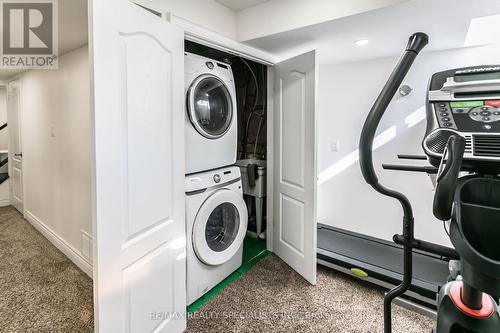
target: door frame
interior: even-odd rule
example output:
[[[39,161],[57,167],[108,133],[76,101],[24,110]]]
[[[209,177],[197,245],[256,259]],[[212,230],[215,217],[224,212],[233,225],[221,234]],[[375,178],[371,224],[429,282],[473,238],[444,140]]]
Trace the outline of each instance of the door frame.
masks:
[[[273,65],[279,61],[278,57],[266,52],[224,36],[204,28],[172,13],[160,13],[165,19],[184,30],[185,39],[226,52],[237,55],[256,62],[266,65]]]
[[[6,89],[6,99],[7,107],[6,105],[7,115],[7,123],[9,123],[9,111],[8,102],[9,86],[12,82],[17,81],[19,89],[19,100],[18,111],[19,123],[20,143],[21,151],[24,152],[24,148],[23,131],[24,128],[23,123],[23,118],[22,93],[23,89],[22,74],[18,74],[13,76],[8,79],[5,85]],[[26,183],[24,180],[24,172],[25,167],[22,161],[22,185],[21,189],[23,193],[23,210],[21,213],[25,219],[26,195],[25,197],[26,189]],[[12,142],[10,138],[10,132],[9,130],[8,143],[8,157],[9,161],[12,161],[14,152],[13,153]],[[10,204],[12,204],[13,190],[13,183],[11,179],[9,182],[9,196]],[[10,178],[12,174],[12,164],[13,163],[9,162],[8,168],[9,176]]]
[[[238,55],[242,57],[267,66],[267,131],[267,186],[266,190],[267,194],[266,203],[266,207],[273,207],[273,172],[268,172],[273,169],[273,135],[272,126],[268,126],[273,123],[273,96],[274,92],[273,87],[273,71],[272,66],[280,61],[273,55],[236,41],[206,29],[171,13],[160,13],[160,15],[170,22],[180,27],[184,30],[184,39],[223,51]],[[266,228],[267,232],[266,245],[267,250],[273,252],[273,213],[272,209],[267,209],[266,214]]]
[[[157,12],[161,17],[178,26],[184,30],[184,39],[223,51],[228,52],[267,66],[267,151],[267,170],[266,207],[273,207],[273,198],[274,190],[273,183],[274,179],[273,172],[274,168],[273,159],[273,130],[274,120],[273,112],[274,98],[274,73],[273,66],[278,63],[287,59],[281,59],[274,55],[245,44],[239,42],[204,28],[194,23],[168,12]],[[267,250],[273,252],[273,230],[274,226],[273,215],[273,210],[268,208],[266,212],[266,230],[267,232],[266,245]],[[315,170],[317,167],[317,124],[315,124],[315,145],[314,149],[315,159]],[[314,50],[314,48],[302,50],[296,54],[292,54],[289,58]],[[316,86],[319,80],[316,77]],[[316,65],[318,68],[318,61]]]

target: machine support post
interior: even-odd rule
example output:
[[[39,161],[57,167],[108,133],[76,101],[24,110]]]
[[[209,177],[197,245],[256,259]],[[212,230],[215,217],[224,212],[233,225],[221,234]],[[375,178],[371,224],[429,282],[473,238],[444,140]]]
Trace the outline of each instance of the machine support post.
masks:
[[[392,315],[391,305],[393,300],[406,292],[411,284],[413,264],[412,261],[412,246],[414,231],[414,220],[413,216],[409,217],[405,216],[403,219],[403,259],[403,279],[401,284],[387,292],[384,298],[384,333],[392,333],[392,325],[391,321]]]
[[[465,282],[464,281],[461,295],[461,299],[464,304],[471,309],[478,310],[482,309],[482,303],[483,293]]]

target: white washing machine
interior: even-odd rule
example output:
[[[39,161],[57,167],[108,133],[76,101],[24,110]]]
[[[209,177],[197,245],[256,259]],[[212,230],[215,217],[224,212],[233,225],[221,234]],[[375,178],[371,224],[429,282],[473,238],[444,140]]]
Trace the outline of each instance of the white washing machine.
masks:
[[[235,166],[186,176],[185,180],[186,192],[187,274],[187,304],[191,304],[239,268],[242,263],[242,245],[246,232],[248,219],[247,208],[243,199],[240,169]]]
[[[186,174],[190,174],[218,168],[234,164],[236,160],[237,148],[237,110],[235,86],[231,67],[227,64],[189,53],[185,53],[185,66],[186,124],[185,134],[186,156]]]

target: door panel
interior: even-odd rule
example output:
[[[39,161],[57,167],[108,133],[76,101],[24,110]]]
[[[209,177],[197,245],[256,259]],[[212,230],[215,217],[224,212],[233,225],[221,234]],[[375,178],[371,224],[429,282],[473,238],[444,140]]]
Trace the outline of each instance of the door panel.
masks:
[[[100,332],[182,332],[186,325],[185,265],[184,176],[183,32],[167,22],[131,2],[120,0],[93,1],[91,10],[92,38],[91,57],[92,61],[94,153],[93,185],[95,257],[94,277],[96,329]]]
[[[133,241],[134,237],[142,235],[144,231],[156,226],[158,227],[171,222],[172,193],[164,190],[172,187],[172,173],[168,172],[171,163],[170,159],[172,155],[172,132],[166,131],[172,123],[172,114],[164,111],[171,109],[169,104],[172,100],[171,74],[172,56],[152,35],[143,33],[134,34],[121,34],[122,52],[123,62],[120,71],[123,76],[125,106],[122,111],[125,146],[124,156],[127,166],[125,182],[128,208],[127,215],[128,232],[127,237],[128,241]],[[145,169],[144,161],[148,161],[153,155],[156,163],[148,164]],[[149,210],[144,210],[145,205],[149,206]],[[143,59],[148,59],[147,64]]]
[[[8,83],[7,94],[8,101],[7,108],[7,119],[9,134],[9,172],[11,177],[10,188],[11,186],[10,195],[11,203],[17,210],[23,214],[23,184],[22,161],[22,148],[21,125],[21,119],[20,90],[21,88],[19,80],[15,80]]]
[[[303,55],[290,59],[275,65],[274,72],[274,114],[273,125],[274,133],[273,144],[275,148],[274,159],[274,216],[273,245],[275,253],[312,284],[316,283],[316,194],[315,113],[316,58],[315,50]]]
[[[304,224],[305,206],[304,202],[296,200],[282,193],[281,192],[280,211],[282,224],[280,230],[281,231],[280,240],[290,248],[294,250],[298,255],[303,256],[304,254]]]
[[[291,72],[281,79],[279,92],[282,105],[279,110],[281,114],[281,145],[282,151],[281,162],[281,179],[282,183],[295,186],[302,191],[304,188],[304,171],[305,163],[304,159],[305,135],[305,117],[306,113],[305,96],[305,74],[297,72]]]

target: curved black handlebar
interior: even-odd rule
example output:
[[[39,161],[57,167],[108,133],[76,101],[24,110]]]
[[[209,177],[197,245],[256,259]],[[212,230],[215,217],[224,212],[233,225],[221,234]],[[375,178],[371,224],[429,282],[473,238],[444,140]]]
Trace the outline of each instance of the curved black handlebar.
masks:
[[[419,32],[415,33],[411,36],[410,37],[405,51],[412,51],[416,53],[417,54],[428,44],[429,40],[428,35],[422,32]]]
[[[419,32],[410,36],[408,43],[402,57],[398,63],[371,109],[364,124],[361,135],[359,146],[359,153],[360,167],[365,181],[381,194],[391,197],[399,201],[404,211],[403,222],[403,236],[396,235],[402,240],[404,257],[403,270],[403,279],[400,285],[389,291],[384,298],[384,333],[391,333],[392,329],[391,316],[391,304],[393,299],[401,295],[408,289],[411,284],[412,276],[412,248],[414,241],[414,219],[411,204],[405,195],[399,192],[387,188],[380,184],[373,165],[372,151],[374,138],[381,119],[393,97],[398,89],[418,54],[428,44],[428,36],[424,33]]]
[[[378,183],[378,179],[375,172],[372,159],[372,148],[375,134],[381,119],[393,97],[398,89],[418,54],[428,42],[428,36],[424,33],[419,32],[410,36],[407,46],[403,55],[374,104],[368,115],[363,127],[359,144],[360,160],[360,167],[366,182],[371,185]]]
[[[457,135],[453,135],[448,139],[447,148],[443,156],[442,169],[439,173],[437,179],[437,183],[435,191],[433,206],[433,212],[435,217],[443,221],[449,220],[452,215],[452,210],[459,174],[461,169],[464,151],[465,151],[466,141],[463,137]]]

